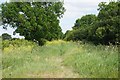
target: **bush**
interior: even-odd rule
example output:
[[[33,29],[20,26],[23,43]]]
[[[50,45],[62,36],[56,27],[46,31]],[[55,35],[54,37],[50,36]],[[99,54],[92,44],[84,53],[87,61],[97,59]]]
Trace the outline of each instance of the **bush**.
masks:
[[[2,41],[2,44],[3,48],[2,46],[3,50],[5,47],[9,47],[11,45],[15,47],[19,47],[25,45],[23,46],[34,45],[36,44],[34,42],[22,39],[16,39],[14,40],[6,40]]]
[[[42,46],[46,43],[47,40],[42,38],[38,41],[38,43],[41,47]]]
[[[5,40],[11,40],[12,39],[11,35],[7,34],[8,33],[3,33],[2,35],[2,39]]]

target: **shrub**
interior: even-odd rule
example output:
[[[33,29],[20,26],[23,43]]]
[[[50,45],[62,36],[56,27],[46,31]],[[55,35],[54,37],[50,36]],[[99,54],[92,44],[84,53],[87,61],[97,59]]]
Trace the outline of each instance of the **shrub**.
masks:
[[[2,41],[2,44],[3,48],[2,46],[3,50],[5,47],[9,47],[11,45],[14,47],[26,46],[31,45],[31,46],[36,44],[34,42],[22,39],[16,39],[14,40],[6,40]]]
[[[8,33],[3,33],[2,35],[2,39],[5,40],[11,40],[12,39],[11,35],[7,34]]]

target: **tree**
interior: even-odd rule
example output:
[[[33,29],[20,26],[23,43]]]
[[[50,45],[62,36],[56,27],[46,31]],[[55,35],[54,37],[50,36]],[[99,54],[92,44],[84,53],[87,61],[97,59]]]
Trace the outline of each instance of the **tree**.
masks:
[[[4,26],[4,28],[7,28],[6,24],[7,25],[9,24],[12,28],[16,28],[15,33],[14,31],[14,35],[16,33],[20,33],[20,35],[25,37],[25,39],[34,41],[34,40],[38,41],[40,45],[46,40],[58,39],[61,38],[62,34],[62,31],[59,25],[59,17],[60,19],[63,15],[65,10],[63,6],[63,3],[61,2],[12,2],[8,3],[2,4],[2,19]]]
[[[108,44],[109,42],[111,43],[120,42],[120,25],[119,27],[120,23],[120,9],[119,11],[120,7],[120,2],[118,1],[116,2],[111,2],[108,4],[104,3],[106,2],[102,2],[99,4],[99,8],[98,11],[99,9],[98,20],[98,24],[97,22],[98,27],[96,29],[96,33],[102,42],[104,44]]]
[[[91,14],[88,15],[83,16],[79,19],[77,19],[75,25],[71,28],[73,28],[73,30],[69,32],[66,32],[65,36],[66,35],[65,39],[66,37],[66,40],[89,40],[91,35],[94,35],[90,33],[94,33],[90,31],[93,31],[91,30],[93,27],[93,26],[95,23],[97,19],[97,17],[95,15]]]
[[[90,41],[94,39],[91,37],[95,34],[93,32],[95,31],[93,31],[95,27],[94,26],[95,22],[96,24],[97,19],[96,15],[92,14],[88,14],[88,15],[83,16],[79,19],[77,19],[74,27],[73,26],[74,34],[76,37],[75,39],[78,40]]]
[[[100,44],[106,44],[108,45],[109,43],[116,44],[117,42],[120,43],[120,25],[119,27],[120,23],[120,1],[115,1],[117,2],[111,2],[107,4],[105,3],[107,2],[101,2],[99,5],[99,9],[98,9],[99,11],[98,16],[92,15],[87,15],[83,16],[79,19],[77,19],[72,31],[66,35],[66,38],[70,38],[68,39],[66,40],[70,40],[69,39],[75,40],[83,40],[90,41],[96,44],[102,43]]]
[[[65,34],[64,35],[64,40],[71,41],[69,40],[74,40],[73,37],[74,37],[73,30],[67,30]]]
[[[3,33],[2,36],[2,40],[11,40],[12,39],[11,35],[10,35],[7,33]]]
[[[97,18],[96,15],[90,14],[83,16],[79,19],[77,19],[75,25],[74,23],[73,29],[84,28],[89,27],[94,24]]]
[[[2,21],[1,16],[2,18],[2,12],[0,8],[0,27],[2,23]],[[1,3],[0,5],[1,7]]]

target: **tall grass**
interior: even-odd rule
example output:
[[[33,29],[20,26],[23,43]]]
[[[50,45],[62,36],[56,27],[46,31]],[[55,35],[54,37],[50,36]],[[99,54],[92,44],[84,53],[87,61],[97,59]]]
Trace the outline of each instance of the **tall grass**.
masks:
[[[0,36],[0,80],[2,77],[2,38]]]
[[[3,69],[3,73],[2,77],[7,78],[21,78],[32,77],[30,78],[37,77],[47,77],[45,78],[52,77],[64,77],[68,78],[72,77],[83,78],[117,78],[118,76],[118,50],[117,46],[112,46],[114,45],[109,46],[105,46],[101,45],[96,46],[92,44],[85,44],[77,42],[68,42],[60,40],[56,41],[47,42],[44,46],[39,46],[31,42],[22,40],[19,44],[22,44],[19,46],[13,46],[14,42],[17,45],[15,41],[11,42],[12,44],[8,46],[6,46],[3,50]]]
[[[104,46],[100,45],[96,46],[92,45],[92,46],[89,44],[83,44],[82,46],[81,44],[79,48],[78,46],[78,50],[76,46],[76,50],[73,50],[75,51],[70,53],[72,54],[65,56],[64,63],[67,66],[71,66],[73,67],[75,72],[76,72],[81,76],[79,77],[90,78],[114,78],[118,77],[118,50],[117,46]],[[75,49],[74,47],[73,49]]]

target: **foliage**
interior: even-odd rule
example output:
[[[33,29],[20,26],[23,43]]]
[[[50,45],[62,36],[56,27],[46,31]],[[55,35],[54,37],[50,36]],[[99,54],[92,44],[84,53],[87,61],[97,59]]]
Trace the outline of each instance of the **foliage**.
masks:
[[[60,40],[55,40],[51,41],[47,41],[46,44],[47,45],[53,45],[66,43],[66,41]]]
[[[41,45],[45,42],[40,40],[42,40],[47,39],[45,40],[60,39],[62,36],[62,31],[59,25],[59,20],[62,16],[65,10],[63,6],[63,3],[61,2],[9,2],[11,3],[6,3],[2,4],[2,19],[4,26],[4,28],[7,28],[8,23],[12,28],[16,28],[15,33],[14,31],[14,35],[16,33],[20,33],[20,35],[25,37],[25,39],[35,41],[35,40],[39,42],[40,46]]]
[[[98,26],[96,30],[96,34],[97,33],[100,35],[98,36],[103,43],[104,44],[111,42],[111,43],[120,42],[120,26],[119,28],[120,22],[120,11],[119,10],[120,6],[120,2],[111,2],[108,4],[107,4],[103,2],[99,4],[99,7],[98,11],[99,9],[98,20],[97,24]]]
[[[29,46],[35,45],[35,43],[27,40],[21,39],[17,39],[13,40],[6,40],[2,41],[2,47],[3,49],[7,47],[17,47],[15,48],[22,46],[27,46],[31,45]]]
[[[0,51],[2,48],[2,36],[0,36]]]
[[[64,40],[65,40],[69,41],[74,39],[72,39],[73,37],[73,30],[71,31],[72,30],[67,30],[65,34],[64,35]]]
[[[84,28],[88,27],[94,24],[97,18],[95,15],[91,14],[83,16],[79,19],[77,19],[75,24],[73,28],[73,29]]]
[[[120,6],[120,2],[116,1],[118,2],[110,2],[109,4],[105,4],[107,3],[101,2],[99,5],[99,9],[98,9],[99,11],[98,16],[96,16],[92,14],[87,15],[83,16],[79,19],[77,19],[75,25],[73,26],[73,30],[69,31],[65,33],[65,39],[68,40],[75,40],[75,41],[77,40],[90,41],[96,44],[100,44],[98,43],[104,44],[108,44],[110,43],[115,44],[119,42],[120,42],[120,26],[119,28],[120,22],[120,11],[119,13]]]
[[[12,39],[11,35],[10,35],[7,33],[3,33],[2,36],[2,40],[11,40]]]
[[[82,17],[81,18],[76,20],[75,27],[74,25],[73,30],[69,31],[68,30],[65,34],[65,40],[69,40],[78,41],[76,40],[87,41],[94,40],[92,36],[92,39],[91,36],[95,35],[93,34],[94,30],[94,24],[96,23],[97,17],[95,15],[91,14],[90,15],[86,15]]]
[[[13,46],[13,50],[11,50],[11,46],[7,47],[3,50],[3,61],[2,59],[3,67],[3,78],[46,78],[55,78],[53,77],[60,78],[84,78],[118,78],[118,50],[117,46],[112,45],[108,46],[98,45],[96,46],[92,44],[85,44],[81,42],[68,42],[60,40],[58,41],[54,40],[56,41],[49,41],[43,46],[37,46],[31,47],[34,45],[22,45],[19,47]],[[21,44],[25,43],[28,44],[32,42],[27,41],[27,42],[23,40],[22,42],[21,40]]]

